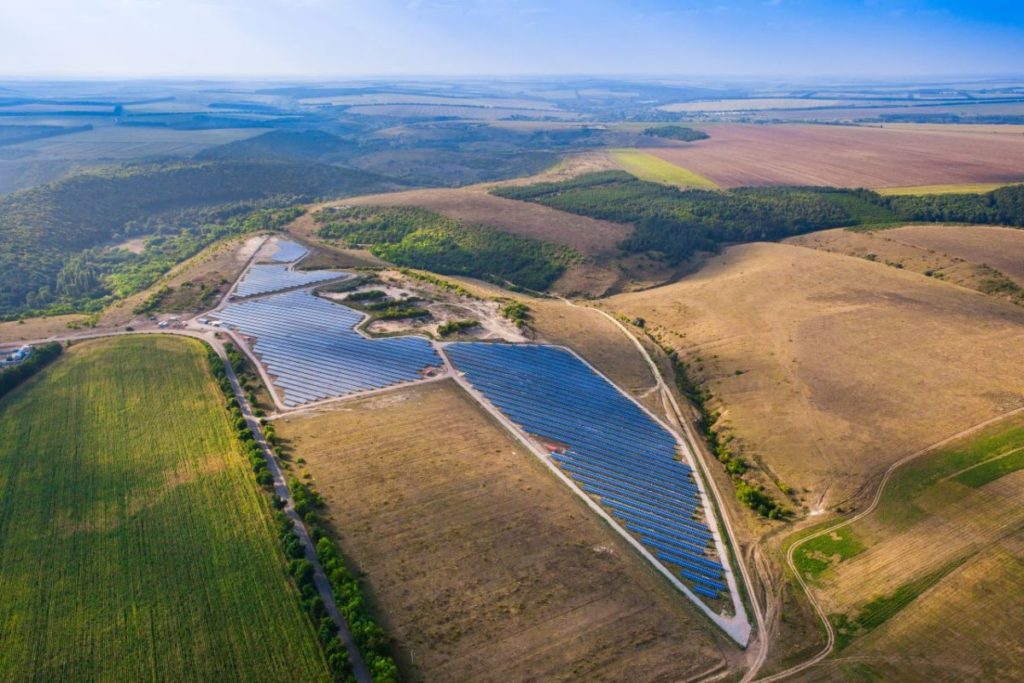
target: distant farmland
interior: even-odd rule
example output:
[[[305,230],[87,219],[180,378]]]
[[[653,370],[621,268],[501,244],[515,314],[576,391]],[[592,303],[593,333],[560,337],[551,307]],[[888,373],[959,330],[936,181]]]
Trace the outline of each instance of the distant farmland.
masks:
[[[0,570],[4,592],[0,605],[0,679],[7,681],[54,680],[155,680],[322,681],[330,679],[315,635],[285,574],[285,563],[267,503],[237,445],[220,392],[208,370],[205,352],[197,341],[150,336],[80,344],[38,378],[0,401],[0,485]]]
[[[647,150],[660,158],[706,177],[724,187],[775,185],[809,185],[880,188],[974,183],[1004,183],[1024,180],[1024,135],[1009,135],[985,129],[931,126],[921,129],[787,124],[783,125],[702,125],[712,138],[695,145],[663,147]]]

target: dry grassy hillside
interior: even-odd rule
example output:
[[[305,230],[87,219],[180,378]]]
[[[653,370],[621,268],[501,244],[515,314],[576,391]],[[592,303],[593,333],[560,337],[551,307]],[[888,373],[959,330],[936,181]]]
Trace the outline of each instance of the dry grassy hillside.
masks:
[[[891,229],[867,232],[838,229],[822,231],[787,239],[786,243],[872,260],[915,272],[1014,301],[1021,302],[1019,287],[1024,285],[1024,229],[978,226],[914,225]]]
[[[327,501],[330,520],[345,551],[363,572],[393,638],[405,679],[414,681],[609,680],[656,681],[683,680],[725,664],[721,637],[577,499],[454,384],[446,381],[349,403],[338,409],[276,420],[278,433],[292,442],[294,458],[302,457]]]
[[[722,423],[741,437],[745,450],[779,479],[797,488],[809,508],[839,504],[855,494],[898,458],[991,417],[1024,404],[1024,376],[1020,371],[1021,350],[1024,346],[1024,309],[939,281],[872,262],[789,245],[757,243],[730,248],[697,273],[671,285],[608,299],[608,309],[647,319],[648,327],[685,353],[721,402]]]
[[[795,124],[777,125],[749,125],[724,124],[701,126],[712,138],[695,143],[649,150],[661,158],[705,176],[723,187],[754,185],[825,185],[875,188],[986,182],[1012,182],[1024,179],[1024,135],[1011,135],[986,127],[932,126],[924,128],[891,128]]]

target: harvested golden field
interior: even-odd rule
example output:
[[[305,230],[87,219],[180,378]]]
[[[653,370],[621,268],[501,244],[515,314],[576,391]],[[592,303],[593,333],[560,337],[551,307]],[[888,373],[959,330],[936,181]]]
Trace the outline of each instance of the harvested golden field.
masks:
[[[1024,136],[1008,135],[983,129],[961,130],[955,126],[917,129],[795,124],[775,125],[720,124],[703,126],[712,138],[695,143],[647,150],[663,159],[706,177],[723,187],[770,185],[818,185],[879,188],[960,183],[1024,181]]]
[[[829,535],[813,539],[796,549],[796,564],[807,575],[837,632],[837,655],[822,669],[830,675],[859,673],[877,680],[997,680],[1024,656],[1018,633],[1024,625],[1024,612],[1010,607],[1024,586],[1024,418],[1019,412],[898,468],[883,493],[880,505],[872,514]]]
[[[786,239],[785,243],[872,260],[1010,300],[1017,298],[1013,283],[1024,287],[1024,230],[983,226],[955,226],[921,225],[874,231],[854,231],[843,229],[826,230]]]
[[[784,244],[757,243],[729,248],[696,273],[666,287],[612,297],[604,305],[610,310],[646,319],[648,329],[681,352],[716,397],[711,406],[722,410],[720,427],[736,435],[743,451],[776,479],[796,488],[806,508],[817,510],[856,498],[888,465],[903,456],[1024,403],[1024,376],[1020,372],[1020,349],[1024,347],[1024,311],[1018,306],[882,264]]]
[[[443,381],[342,405],[336,409],[290,416],[276,421],[277,433],[289,441],[292,458],[303,458],[327,504],[328,519],[343,549],[363,573],[387,630],[395,638],[397,659],[407,680],[544,681],[577,680],[677,681],[725,664],[726,647],[708,624],[536,460],[452,382]]]

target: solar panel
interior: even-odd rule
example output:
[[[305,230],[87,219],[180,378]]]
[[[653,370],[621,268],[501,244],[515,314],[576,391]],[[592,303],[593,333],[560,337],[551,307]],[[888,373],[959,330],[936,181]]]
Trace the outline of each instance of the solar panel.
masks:
[[[255,338],[252,347],[274,380],[274,384],[284,395],[283,403],[289,408],[310,402],[422,379],[428,371],[441,369],[442,361],[427,339],[415,336],[374,339],[364,337],[352,328],[364,318],[362,314],[346,306],[325,300],[306,291],[294,291],[249,301],[231,303],[216,315],[226,324],[246,336]]]
[[[282,264],[255,264],[247,272],[239,283],[234,292],[235,297],[249,297],[302,286],[344,277],[345,273],[339,271],[321,270],[304,271],[292,270],[290,266]]]
[[[566,350],[551,346],[474,343],[455,343],[445,346],[447,355],[469,382],[515,424],[549,446],[554,463],[616,518],[644,545],[671,568],[698,594],[715,600],[728,589],[719,579],[725,574],[703,511],[704,502],[690,467],[678,458],[676,437],[580,359]]]
[[[297,261],[308,253],[308,249],[295,242],[275,236],[267,246],[266,253],[264,260],[280,263],[291,263]]]

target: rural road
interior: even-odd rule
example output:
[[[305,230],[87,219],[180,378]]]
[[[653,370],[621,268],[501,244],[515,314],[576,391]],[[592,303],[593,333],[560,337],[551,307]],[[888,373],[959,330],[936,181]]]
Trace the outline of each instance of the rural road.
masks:
[[[293,524],[294,530],[303,545],[306,558],[314,566],[314,583],[328,613],[338,628],[338,637],[345,646],[352,666],[354,677],[358,683],[371,683],[371,677],[346,621],[338,609],[330,584],[315,551],[315,547],[303,522],[295,509],[293,499],[275,455],[264,437],[258,421],[255,417],[228,359],[223,343],[216,338],[213,331],[205,332],[182,329],[156,329],[139,330],[113,330],[37,340],[28,343],[36,344],[49,342],[80,341],[109,337],[154,334],[184,336],[200,340],[212,347],[224,364],[227,376],[246,422],[267,459],[269,472],[273,475],[274,491],[285,503],[284,511]]]
[[[827,635],[827,641],[825,647],[809,659],[784,671],[759,679],[756,683],[767,683],[781,680],[811,668],[830,655],[835,645],[835,632],[827,615],[796,566],[794,558],[795,552],[799,547],[812,540],[850,525],[870,515],[879,505],[885,488],[893,473],[903,465],[952,442],[1016,414],[1024,412],[1024,407],[1009,411],[956,433],[900,459],[888,467],[884,474],[869,506],[856,515],[812,534],[791,544],[787,552],[786,561],[790,571],[796,579],[824,625]]]
[[[757,654],[747,673],[743,679],[744,683],[753,679],[767,657],[768,642],[764,635],[766,631],[762,609],[757,599],[749,572],[739,550],[734,529],[720,492],[713,479],[706,463],[697,446],[698,438],[693,432],[670,389],[665,382],[655,361],[637,338],[618,320],[606,311],[593,307],[615,325],[633,344],[646,362],[654,378],[666,408],[671,408],[671,412],[684,431],[694,459],[701,469],[703,476],[720,512],[720,518],[725,529],[749,598],[757,628]],[[562,299],[568,306],[578,305],[566,299]]]

